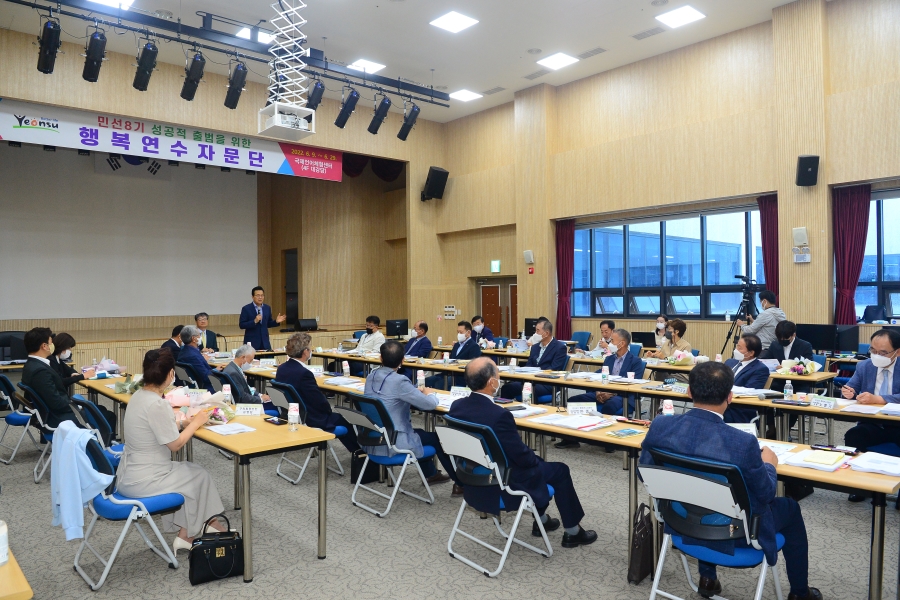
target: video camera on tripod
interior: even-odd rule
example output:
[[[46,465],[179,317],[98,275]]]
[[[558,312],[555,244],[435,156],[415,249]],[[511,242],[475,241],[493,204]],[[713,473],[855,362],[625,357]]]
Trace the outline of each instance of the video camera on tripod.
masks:
[[[742,293],[742,298],[740,306],[736,315],[736,319],[745,320],[747,315],[756,318],[759,313],[756,302],[756,295],[760,292],[766,289],[765,285],[756,283],[757,281],[746,276],[737,275],[733,277],[742,281],[741,291]]]

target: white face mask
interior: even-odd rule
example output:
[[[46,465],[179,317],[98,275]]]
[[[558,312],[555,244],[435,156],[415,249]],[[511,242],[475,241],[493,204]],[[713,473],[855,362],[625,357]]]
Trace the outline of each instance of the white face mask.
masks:
[[[252,364],[248,362],[249,363],[243,363],[241,366],[241,370],[244,371],[250,370],[252,368]]]
[[[663,330],[666,328],[666,324],[664,323],[657,323],[656,328],[659,330]]]
[[[872,364],[878,368],[885,368],[889,366],[892,362],[894,358],[882,356],[877,354],[872,354],[871,357]]]
[[[484,327],[483,325],[477,325],[473,327],[473,328],[475,332],[480,333],[483,331]]]
[[[497,397],[499,394],[500,390],[502,386],[502,382],[498,381],[498,382],[497,386],[495,390],[493,390],[492,395],[493,397]]]
[[[466,338],[465,334],[459,333],[458,332],[457,337],[459,343],[463,343],[467,338]]]
[[[531,343],[533,344],[537,344],[541,342],[542,341],[542,337],[537,333],[535,333],[530,339]]]
[[[733,353],[734,358],[738,361],[743,361],[745,357],[745,355],[736,349],[735,349]]]
[[[67,350],[60,354],[60,359],[64,361],[66,361],[70,359],[72,355],[71,350]]]

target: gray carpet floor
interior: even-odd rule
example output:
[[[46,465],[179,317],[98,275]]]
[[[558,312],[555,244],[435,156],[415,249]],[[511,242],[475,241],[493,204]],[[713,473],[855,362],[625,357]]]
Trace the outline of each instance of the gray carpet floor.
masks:
[[[78,541],[65,542],[61,529],[51,527],[50,474],[36,486],[30,474],[38,453],[26,447],[11,466],[0,466],[0,517],[8,523],[11,547],[34,590],[36,598],[249,598],[309,597],[314,598],[462,598],[584,597],[621,600],[648,598],[651,581],[632,586],[626,582],[627,506],[627,474],[620,454],[584,446],[577,450],[557,450],[550,446],[548,459],[567,462],[586,513],[583,524],[600,535],[595,545],[573,549],[561,548],[561,530],[550,535],[554,555],[547,559],[515,546],[502,573],[492,580],[447,555],[447,538],[461,501],[450,497],[450,484],[434,485],[435,503],[431,506],[401,495],[388,517],[379,518],[351,505],[349,476],[328,475],[328,558],[316,559],[317,494],[315,465],[295,487],[275,475],[277,456],[254,460],[251,467],[255,578],[249,585],[236,578],[191,588],[185,552],[180,553],[180,567],[173,571],[147,549],[136,533],[130,533],[104,587],[92,593],[72,567]],[[860,599],[867,594],[871,508],[869,503],[849,504],[845,495],[819,490],[801,502],[810,541],[810,582],[829,599]],[[226,509],[232,507],[232,463],[209,446],[195,442],[195,461],[211,471]],[[887,598],[896,595],[900,512],[888,508],[884,589]],[[726,597],[737,600],[753,597],[757,571],[719,570]],[[663,573],[663,588],[688,598],[701,598],[688,588],[677,554],[671,554]],[[496,545],[502,539],[490,523],[467,511],[463,525]],[[100,521],[95,536],[97,546],[109,552],[122,524]],[[472,543],[460,539],[458,549],[483,562],[496,560]],[[338,444],[337,453],[349,473],[349,454]],[[779,561],[785,598],[788,590],[784,565]],[[233,523],[240,523],[239,511],[227,511]],[[423,489],[409,477],[407,486],[414,491]],[[775,598],[770,580],[764,597]],[[527,519],[522,537],[531,540]],[[847,425],[838,425],[840,440]],[[100,573],[100,565],[94,561],[93,572]],[[552,504],[549,513],[558,514]]]

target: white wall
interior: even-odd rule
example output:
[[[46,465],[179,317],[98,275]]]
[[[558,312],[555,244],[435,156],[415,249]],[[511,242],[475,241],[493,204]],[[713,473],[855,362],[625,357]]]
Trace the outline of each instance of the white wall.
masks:
[[[211,313],[234,313],[249,300],[250,290],[257,282],[256,177],[246,175],[243,170],[224,173],[217,169],[196,170],[190,163],[172,169],[168,182],[95,172],[94,157],[78,156],[74,150],[58,149],[54,154],[32,146],[13,148],[0,141],[0,319],[180,315],[204,311]]]

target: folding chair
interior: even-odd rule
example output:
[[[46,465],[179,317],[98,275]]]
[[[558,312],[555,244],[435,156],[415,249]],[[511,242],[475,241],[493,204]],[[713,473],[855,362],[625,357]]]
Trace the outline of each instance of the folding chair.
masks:
[[[0,437],[0,447],[11,450],[11,455],[7,459],[0,458],[0,463],[9,464],[13,461],[22,442],[27,435],[31,440],[36,449],[41,449],[30,431],[30,423],[35,412],[23,404],[18,397],[12,384],[6,376],[0,375],[0,400],[6,402],[13,411],[4,417],[5,427]],[[4,445],[3,441],[10,427],[22,427],[22,432],[15,446]]]
[[[187,363],[177,362],[176,361],[174,369],[176,374],[176,378],[193,389],[198,389],[199,387],[198,383],[199,378],[194,369],[193,366]]]
[[[351,500],[354,506],[359,507],[380,517],[384,517],[389,513],[398,491],[428,504],[434,504],[434,496],[415,455],[412,450],[396,448],[395,444],[397,433],[391,418],[385,406],[379,399],[363,396],[353,396],[352,400],[359,410],[355,410],[336,407],[334,411],[343,416],[354,428],[359,444],[364,447],[385,447],[391,456],[374,455],[368,452],[352,494]],[[389,495],[362,484],[367,465],[370,461],[380,466],[387,467],[389,475],[393,483],[393,492]],[[428,494],[428,499],[401,488],[404,473],[409,465],[414,466]],[[358,501],[356,497],[360,488],[388,500],[387,507],[381,512]],[[431,446],[424,446],[423,458],[430,459],[436,454],[435,448]],[[399,475],[394,476],[393,467],[401,467]]]
[[[76,395],[72,397],[72,404],[78,408],[81,416],[95,434],[110,463],[114,468],[118,467],[124,448],[124,444],[112,444],[112,429],[104,416],[94,404],[86,400],[81,395]]]
[[[89,504],[92,518],[74,559],[74,568],[90,587],[94,591],[98,590],[106,579],[132,523],[150,549],[169,564],[169,568],[178,569],[178,562],[151,516],[177,511],[184,503],[184,498],[181,494],[171,493],[141,498],[129,498],[115,491],[116,483],[114,478],[112,483],[103,491],[92,499]],[[100,516],[109,521],[126,522],[108,558],[104,558],[90,543],[90,538]],[[96,470],[101,473],[115,476],[115,471],[97,440],[89,440],[84,450]],[[80,561],[83,552],[86,548],[91,551],[104,567],[99,580],[95,582],[85,571]],[[145,532],[138,521],[146,520],[157,540],[161,545],[163,550],[159,549]]]
[[[699,589],[690,572],[687,556],[720,566],[735,568],[752,568],[761,565],[754,600],[761,600],[769,567],[757,538],[759,516],[751,514],[749,494],[741,472],[736,466],[713,461],[691,458],[654,449],[649,449],[656,465],[642,465],[638,469],[645,488],[653,498],[655,514],[659,522],[667,525],[650,595],[650,600],[660,596],[674,600],[683,599],[659,589],[659,583],[670,544],[681,552],[682,562],[689,585],[696,593]],[[744,540],[747,546],[736,543],[733,556],[703,546],[684,543],[683,537],[711,541]],[[777,599],[783,600],[778,570],[771,565]],[[784,546],[784,536],[776,533],[777,551]],[[716,594],[712,599],[725,600]]]
[[[50,413],[49,408],[43,400],[33,389],[19,381],[18,386],[25,392],[26,400],[30,401],[35,410],[33,414],[37,421],[37,427],[46,443],[42,452],[33,470],[34,483],[39,483],[50,466],[51,462],[52,443],[53,433],[56,429],[47,425]]]
[[[283,406],[286,412],[290,403],[295,403],[299,404],[300,423],[305,425],[307,413],[306,404],[292,385],[279,382],[271,381],[267,389],[271,401],[277,406]],[[276,468],[276,475],[295,485],[301,480],[310,461],[313,456],[314,452],[318,452],[318,448],[310,448],[302,465],[287,459],[287,452],[283,453]],[[328,441],[328,450],[336,465],[336,469],[331,467],[326,467],[331,471],[343,477],[344,471],[331,443]],[[299,474],[293,479],[282,471],[282,466],[284,462],[299,469]],[[337,436],[347,435],[348,430],[342,426],[336,426],[332,432]]]

